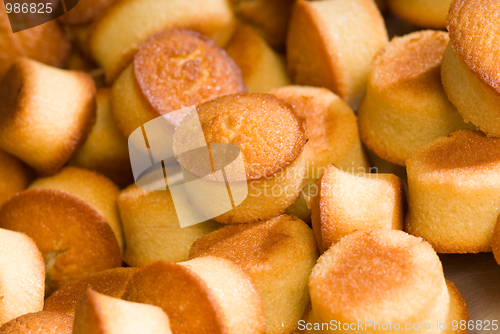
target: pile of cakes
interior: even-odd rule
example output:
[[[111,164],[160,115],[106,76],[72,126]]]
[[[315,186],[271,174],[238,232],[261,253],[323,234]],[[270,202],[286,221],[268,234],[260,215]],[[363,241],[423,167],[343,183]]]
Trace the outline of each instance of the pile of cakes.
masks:
[[[0,6],[0,334],[100,333],[221,334],[368,333],[467,333],[463,326],[449,327],[468,320],[467,304],[453,282],[446,280],[438,253],[492,253],[500,264],[500,31],[500,2],[489,0],[322,0],[83,0],[58,19],[13,35],[5,8]],[[406,21],[413,31],[388,39],[395,16]],[[414,327],[429,322],[430,328]]]

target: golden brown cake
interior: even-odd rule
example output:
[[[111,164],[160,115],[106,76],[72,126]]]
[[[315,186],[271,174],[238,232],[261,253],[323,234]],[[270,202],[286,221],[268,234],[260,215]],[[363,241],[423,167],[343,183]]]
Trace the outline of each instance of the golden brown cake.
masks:
[[[404,166],[407,158],[414,150],[426,143],[462,128],[466,126],[462,117],[447,97],[441,84],[440,67],[443,54],[449,41],[448,34],[445,32],[428,30],[415,32],[401,37],[396,37],[377,54],[371,66],[366,95],[358,109],[358,120],[361,138],[366,146],[382,158],[393,163]]]
[[[492,233],[500,211],[500,185],[497,181],[500,163],[500,139],[488,138],[480,131],[460,130],[446,137],[439,138],[415,151],[407,161],[409,196],[409,209],[404,227],[409,233],[425,238],[439,253],[467,253],[488,252],[492,250]]]
[[[497,221],[493,234],[492,244],[492,248],[494,256],[498,264],[500,265],[500,222],[499,224],[500,219],[500,217]]]
[[[158,191],[140,189],[135,184],[122,191],[118,199],[118,203],[122,221],[126,245],[123,259],[127,264],[137,267],[160,260],[178,262],[187,260],[190,247],[195,240],[220,227],[216,221],[208,221],[188,227],[181,227],[174,206],[170,191]]]
[[[306,161],[307,169],[306,181],[299,198],[295,204],[286,211],[309,223],[311,218],[311,211],[307,206],[304,196],[316,195],[317,189],[317,182],[327,165],[332,163],[344,170],[354,172],[368,172],[368,162],[362,147],[358,132],[356,117],[351,108],[339,97],[327,89],[304,86],[286,86],[268,92],[294,105],[301,114],[306,117],[308,141],[304,148],[304,157]]]
[[[34,241],[29,237],[24,234],[0,228],[0,322],[0,326],[19,316],[31,312],[36,312],[41,311],[43,307],[45,274],[43,258]]]
[[[500,46],[495,41],[500,32],[498,12],[500,8],[500,2],[489,0],[472,0],[468,1],[458,0],[452,2],[448,17],[447,26],[450,36],[451,45],[447,49],[443,58],[442,69],[442,76],[443,86],[450,100],[454,104],[465,120],[473,123],[477,128],[491,136],[500,137],[500,74],[497,68],[498,60],[500,56]]]
[[[174,28],[182,28],[195,30],[209,37],[222,47],[229,41],[234,30],[235,18],[229,4],[226,0],[129,0],[116,2],[91,25],[88,41],[93,58],[104,68],[108,82],[112,83],[132,59],[140,44],[151,35],[162,30]]]
[[[137,270],[137,268],[124,268],[120,267],[106,270],[95,273],[85,277],[77,282],[67,285],[57,290],[48,297],[44,303],[44,311],[52,311],[66,314],[74,318],[77,306],[79,301],[88,289],[91,288],[97,292],[115,298],[121,298],[125,291],[126,286],[131,277]]]
[[[387,4],[391,12],[401,18],[417,26],[425,28],[446,29],[446,19],[450,5],[453,0],[387,0]]]
[[[89,132],[95,117],[95,86],[90,76],[81,72],[60,70],[26,58],[18,59],[4,77],[0,87],[0,147],[4,150],[19,158],[32,167],[41,175],[51,175],[56,173],[70,158]]]
[[[28,189],[10,198],[0,209],[0,227],[25,233],[34,239],[45,260],[47,295],[62,286],[76,281],[89,274],[111,268],[121,266],[121,250],[123,242],[116,201],[119,192],[118,187],[105,177],[95,172],[68,166],[55,176],[38,179]]]
[[[225,48],[228,54],[236,63],[241,70],[245,82],[249,92],[265,92],[270,89],[288,85],[292,82],[287,71],[284,57],[272,49],[263,38],[259,35],[255,29],[248,25],[243,24],[239,24],[231,40]]]
[[[285,49],[286,36],[290,17],[294,0],[231,0],[235,13],[244,21],[254,26],[270,45],[280,51]]]
[[[404,329],[407,324],[419,324],[418,328],[413,329],[411,333],[461,333],[462,331],[445,331],[437,329],[436,322],[451,324],[451,320],[468,320],[466,306],[456,288],[452,285],[448,286],[444,277],[442,265],[437,255],[430,245],[421,239],[409,235],[401,231],[382,229],[374,229],[355,232],[345,237],[322,255],[314,268],[309,280],[312,309],[308,322],[333,324],[325,331],[306,331],[306,333],[337,333],[340,325],[360,322],[365,326],[352,329],[348,333],[385,333]],[[390,322],[392,326],[392,331],[387,331]],[[386,330],[382,330],[382,324],[386,324]],[[427,328],[420,325],[428,323]]]
[[[403,229],[404,215],[404,210],[406,203],[404,188],[400,179],[392,174],[364,173],[344,171],[333,165],[328,165],[318,182],[317,196],[312,197],[312,224],[319,250],[323,253],[345,236],[355,231],[373,228],[394,229],[399,230]]]
[[[48,65],[58,67],[62,67],[65,65],[71,49],[71,45],[66,33],[57,23],[53,21],[25,30],[13,34],[13,32],[4,6],[0,6],[0,81],[10,67],[18,58],[27,57]]]
[[[328,88],[345,100],[355,110],[365,92],[370,63],[375,55],[388,41],[388,37],[382,16],[373,0],[336,0],[311,2],[300,0],[296,2],[290,22],[287,40],[287,59],[289,71],[295,84],[316,86]]]
[[[27,188],[34,178],[34,172],[18,159],[4,151],[0,150],[0,206],[9,198],[18,192]]]
[[[57,312],[41,311],[39,312],[25,314],[14,319],[0,327],[0,334],[71,334],[73,326],[73,317]]]
[[[226,169],[227,179],[236,184],[247,182],[248,196],[242,200],[241,204],[235,203],[232,210],[213,218],[222,223],[243,223],[269,219],[278,216],[298,198],[306,172],[305,160],[302,152],[306,139],[305,120],[292,105],[272,95],[257,93],[248,93],[224,96],[198,106],[197,111],[206,142],[211,145],[215,143],[226,143],[238,146],[242,156],[246,173],[242,176],[232,169]],[[177,128],[174,137],[173,149],[181,166],[188,172],[197,177],[203,177],[198,157],[190,160],[189,155],[178,154],[185,151],[184,146],[190,144],[185,141],[193,131],[186,122],[187,116]],[[219,206],[199,188],[187,189],[195,209],[209,217],[214,217],[214,212],[218,212]],[[217,179],[214,172],[213,178],[207,177],[204,186],[211,190],[220,189],[227,193],[223,180]]]
[[[177,264],[161,261],[146,265],[140,268],[130,281],[123,299],[136,302],[152,304],[160,307],[169,315],[172,333],[253,334],[261,334],[265,333],[264,313],[260,299],[249,277],[235,264],[225,259],[213,257],[204,257]]]
[[[122,135],[118,129],[110,109],[110,91],[107,89],[102,89],[97,92],[96,97],[97,108],[96,113],[96,120],[85,142],[70,161],[69,164],[75,166],[98,171],[109,178],[114,182],[121,187],[128,186],[134,182],[130,161],[127,141]]]
[[[239,68],[229,56],[210,39],[195,31],[174,29],[160,32],[152,36],[142,43],[132,62],[124,71],[113,85],[111,101],[112,110],[118,126],[124,136],[128,137],[133,131],[145,123],[157,117],[182,108],[197,105],[223,95],[246,92],[246,88]]]
[[[107,296],[99,293],[89,288],[84,295],[77,308],[74,323],[73,334],[130,334],[143,333],[172,334],[168,317],[162,309],[156,306],[131,302]]]
[[[295,329],[309,301],[309,295],[307,289],[307,283],[310,272],[318,257],[318,253],[312,230],[301,220],[293,216],[283,215],[264,222],[245,224],[232,225],[211,233],[197,240],[190,249],[190,258],[196,258],[206,256],[216,256],[225,258],[234,262],[248,273],[261,297],[266,316],[266,334],[289,334]]]

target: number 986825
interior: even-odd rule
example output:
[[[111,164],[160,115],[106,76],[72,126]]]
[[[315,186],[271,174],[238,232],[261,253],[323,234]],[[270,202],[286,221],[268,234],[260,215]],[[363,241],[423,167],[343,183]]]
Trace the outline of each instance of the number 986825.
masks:
[[[32,14],[38,13],[43,14],[48,13],[52,13],[52,5],[49,1],[49,3],[6,3],[5,6],[7,14],[13,13],[17,14],[22,13],[34,13]]]
[[[460,321],[454,320],[452,322],[452,330],[467,330],[471,331],[475,330],[480,331],[496,331],[499,329],[498,320],[468,320],[470,321],[462,320]]]

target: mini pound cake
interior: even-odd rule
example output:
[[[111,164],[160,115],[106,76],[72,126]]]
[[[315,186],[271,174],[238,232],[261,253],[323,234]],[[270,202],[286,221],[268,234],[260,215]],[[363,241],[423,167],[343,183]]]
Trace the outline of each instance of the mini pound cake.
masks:
[[[290,73],[295,84],[316,86],[328,88],[345,100],[355,110],[365,91],[370,64],[374,56],[389,41],[383,18],[373,0],[336,0],[311,2],[300,0],[296,2],[290,22],[287,40],[287,60]]]
[[[82,146],[76,153],[70,161],[68,165],[94,170],[106,176],[119,186],[123,188],[134,182],[130,161],[127,141],[122,135],[118,129],[110,109],[110,90],[106,89],[97,90],[96,99],[97,108],[96,113],[96,120],[87,138]]]
[[[33,171],[22,162],[13,156],[4,151],[0,150],[0,206],[12,196],[21,191],[27,188],[32,181],[34,176]]]
[[[177,334],[190,333],[233,334],[265,334],[264,314],[259,296],[247,274],[235,264],[225,259],[214,257],[204,257],[176,264],[171,262],[161,261],[146,265],[140,268],[128,284],[127,289],[123,299],[130,301],[155,305],[161,307],[169,317],[172,331]]]
[[[174,29],[160,32],[152,36],[142,43],[131,64],[127,67],[114,84],[112,90],[111,103],[112,111],[118,126],[124,136],[128,137],[133,131],[147,122],[157,117],[182,108],[197,105],[223,95],[246,92],[244,81],[239,69],[232,59],[209,38],[195,31]]]
[[[415,32],[401,37],[396,37],[379,52],[372,63],[368,81],[367,92],[358,109],[358,119],[361,138],[366,146],[382,158],[392,163],[404,166],[407,158],[414,150],[426,143],[465,127],[463,119],[454,106],[448,99],[441,84],[440,71],[440,64],[449,39],[446,32],[428,30]]]
[[[265,92],[270,89],[288,85],[292,82],[287,71],[284,57],[273,50],[261,36],[251,26],[243,24],[239,24],[230,42],[226,47],[227,53],[236,63],[241,70],[243,78],[245,82],[249,92]]]
[[[56,173],[71,157],[84,140],[91,128],[95,115],[95,85],[90,76],[82,72],[61,70],[26,58],[21,58],[15,62],[4,77],[0,87],[0,148],[17,157],[32,167],[41,175],[51,175]]]
[[[499,179],[500,155],[500,139],[489,138],[479,131],[461,130],[446,137],[439,138],[415,151],[407,161],[409,196],[409,209],[406,219],[405,230],[414,235],[425,238],[439,253],[467,253],[488,252],[492,251],[492,237],[495,224],[500,213],[500,183]]]
[[[129,265],[137,267],[160,260],[178,262],[187,260],[190,247],[195,240],[220,227],[218,223],[212,220],[182,228],[179,222],[170,191],[152,190],[139,189],[136,185],[132,185],[120,193],[118,204],[121,216],[126,246],[123,259]]]
[[[25,314],[14,319],[0,327],[0,334],[71,334],[72,332],[74,318],[65,314],[57,312],[40,311],[40,312]]]
[[[280,51],[284,51],[288,26],[294,0],[230,0],[233,5],[234,11],[239,18],[253,26],[266,40],[271,46]]]
[[[74,283],[65,286],[57,290],[48,297],[44,303],[44,311],[48,311],[62,313],[74,317],[78,303],[85,293],[89,288],[101,294],[116,298],[121,298],[125,292],[126,286],[131,277],[137,270],[137,268],[124,268],[120,267],[102,271],[89,275]]]
[[[368,172],[369,165],[360,141],[356,117],[351,108],[339,97],[327,89],[304,86],[285,86],[268,92],[294,105],[301,114],[306,117],[308,141],[304,148],[304,156],[307,167],[307,176],[301,195],[295,204],[286,211],[309,223],[311,218],[311,212],[306,203],[305,196],[314,196],[317,191],[316,184],[327,165],[331,163],[347,171]]]
[[[156,306],[131,302],[107,296],[99,293],[89,288],[80,302],[77,309],[74,321],[73,334],[87,334],[91,333],[100,334],[134,334],[141,333],[172,334],[168,317],[162,309]]]
[[[500,2],[489,0],[454,0],[451,5],[448,17],[447,26],[450,36],[450,43],[444,55],[441,68],[443,86],[450,100],[466,120],[472,123],[489,136],[500,137],[500,73],[498,69],[498,60],[500,56],[500,45],[495,40],[500,33],[500,19],[498,15],[500,8]]]
[[[322,255],[313,269],[309,282],[312,310],[305,321],[313,324],[317,323],[321,330],[322,323],[341,325],[348,323],[362,323],[363,327],[350,328],[348,332],[353,334],[370,333],[390,333],[404,330],[406,324],[419,324],[418,329],[413,329],[411,333],[464,333],[468,330],[452,330],[451,321],[467,321],[468,317],[466,305],[461,295],[452,283],[448,284],[444,277],[442,265],[437,255],[430,245],[422,239],[411,236],[401,231],[382,229],[373,229],[356,232],[345,237]],[[306,331],[306,333],[338,333],[333,326],[323,326],[322,330]],[[437,329],[436,322],[447,323],[447,330]],[[387,331],[389,323],[393,326]],[[430,324],[426,327],[421,327],[426,323]]]
[[[426,28],[445,29],[446,27],[446,19],[450,5],[453,0],[387,0],[387,4],[391,12],[406,21],[420,27]]]
[[[177,159],[186,172],[199,180],[196,187],[186,187],[194,208],[203,215],[222,223],[244,223],[270,219],[279,215],[297,200],[306,174],[306,164],[302,153],[306,140],[305,120],[292,105],[270,94],[249,93],[224,96],[205,103],[197,107],[198,116],[205,139],[210,146],[213,156],[218,143],[226,143],[238,146],[245,170],[244,174],[237,168],[224,168],[225,174],[224,179],[216,173],[205,175],[198,155],[184,154],[190,150],[192,132],[198,129],[199,125],[194,124],[192,129],[188,116],[184,118],[174,132],[173,149]],[[213,201],[214,191],[222,191],[226,197],[228,192],[224,182],[226,178],[232,184],[249,191],[244,198],[245,191],[235,192],[241,201],[233,200],[234,204],[228,212],[217,216],[220,210],[221,201]]]
[[[295,329],[309,301],[307,282],[312,268],[316,262],[318,254],[312,230],[301,220],[293,216],[283,215],[264,222],[232,225],[211,233],[197,240],[190,249],[190,259],[208,256],[216,256],[225,258],[235,263],[248,273],[261,297],[266,317],[266,334],[289,334]]]
[[[67,167],[54,176],[36,180],[28,189],[10,198],[0,209],[0,227],[24,233],[33,238],[42,253],[45,262],[47,295],[62,286],[73,282],[89,274],[111,268],[121,266],[121,252],[123,240],[116,202],[119,192],[118,187],[105,177],[92,171],[71,167]]]
[[[34,241],[29,237],[24,234],[7,230],[0,227],[0,326],[19,316],[28,313],[41,311],[43,307],[45,274],[43,258]]]
[[[0,81],[13,63],[19,58],[23,57],[27,57],[45,64],[56,67],[61,67],[65,66],[71,50],[71,45],[68,37],[64,30],[57,23],[53,21],[28,29],[14,33],[13,32],[4,6],[0,6]],[[43,52],[39,51],[43,49]]]
[[[312,224],[318,247],[321,253],[324,252],[346,235],[359,230],[374,228],[402,230],[404,221],[405,193],[401,180],[393,174],[363,173],[344,171],[333,165],[328,165],[318,182],[317,196],[312,197],[311,203],[312,215]]]
[[[162,30],[174,28],[182,28],[196,30],[214,40],[220,47],[224,47],[230,39],[235,27],[235,17],[227,0],[131,0],[129,1],[117,1],[91,25],[87,42],[91,51],[92,56],[104,69],[108,83],[112,83],[132,59],[139,45],[151,35]]]

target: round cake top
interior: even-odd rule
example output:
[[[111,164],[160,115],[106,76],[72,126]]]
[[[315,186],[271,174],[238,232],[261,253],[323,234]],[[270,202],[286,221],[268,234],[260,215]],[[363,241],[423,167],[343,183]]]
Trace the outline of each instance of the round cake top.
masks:
[[[411,236],[401,231],[381,229],[358,231],[343,238],[320,257],[310,277],[309,283],[313,312],[325,312],[331,317],[352,321],[370,319],[415,319],[416,314],[428,314],[437,310],[443,304],[449,302],[446,298],[446,287],[441,262],[432,247],[425,240]]]
[[[412,91],[421,96],[422,92],[442,92],[440,77],[440,64],[446,47],[449,42],[449,38],[447,32],[426,30],[411,33],[402,37],[396,37],[379,52],[374,59],[369,77],[370,84],[374,87],[383,90],[399,90]]]
[[[226,258],[232,261],[249,273],[264,271],[265,272],[275,269],[282,270],[284,265],[282,261],[285,255],[289,258],[300,259],[311,254],[311,250],[316,248],[312,236],[312,232],[304,222],[294,216],[282,215],[267,221],[251,224],[235,224],[213,232],[195,241],[191,247],[189,254],[189,259],[205,256],[214,256]]]
[[[272,95],[257,93],[248,93],[224,96],[200,105],[197,109],[200,122],[207,143],[229,143],[238,146],[241,151],[245,165],[247,180],[271,176],[280,171],[293,162],[302,151],[307,140],[305,119],[300,115],[292,105]],[[183,160],[183,156],[176,154],[181,164],[193,173],[198,174],[193,168],[188,167],[191,163]],[[183,144],[176,142],[177,129],[174,138],[174,152],[178,153],[178,148]],[[178,129],[182,128],[182,122]],[[186,135],[180,137],[187,138]]]
[[[483,133],[479,131],[465,130],[459,130],[446,137],[441,137],[421,147],[411,155],[407,162],[408,169],[419,164],[433,170],[469,170],[476,171],[484,169],[498,168],[500,161],[500,139],[496,138],[489,138]]]
[[[447,20],[447,28],[449,32],[452,45],[456,52],[474,73],[478,75],[482,81],[500,93],[500,72],[498,69],[498,59],[500,59],[500,2],[496,0],[455,0],[451,4]]]
[[[140,90],[156,112],[160,115],[179,109],[199,104],[223,95],[246,92],[246,88],[240,70],[233,60],[209,38],[195,31],[174,29],[160,32],[153,35],[140,45],[140,50],[136,53],[133,64],[135,77]]]

